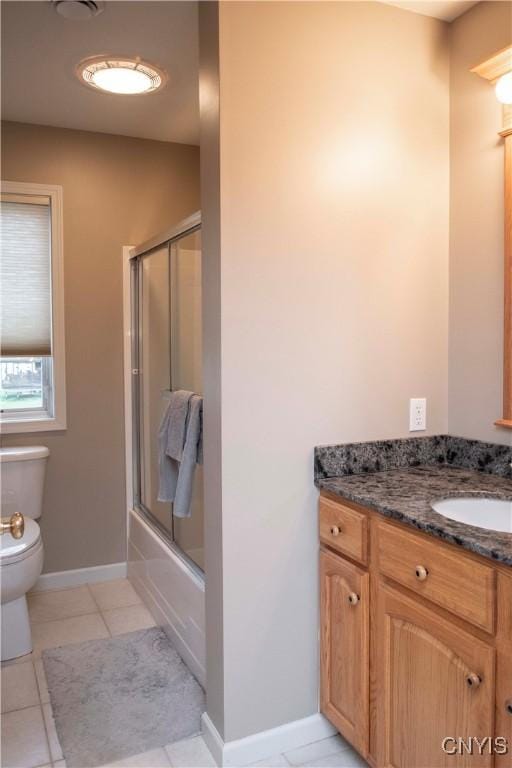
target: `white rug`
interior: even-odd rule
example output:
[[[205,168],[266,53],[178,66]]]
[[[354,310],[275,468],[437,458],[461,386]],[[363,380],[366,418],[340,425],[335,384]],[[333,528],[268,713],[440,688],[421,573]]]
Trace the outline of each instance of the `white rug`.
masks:
[[[199,732],[201,715],[205,708],[204,691],[179,656],[162,628],[150,628],[112,638],[70,645],[44,651],[43,659],[57,731],[68,768],[92,768],[165,745]]]

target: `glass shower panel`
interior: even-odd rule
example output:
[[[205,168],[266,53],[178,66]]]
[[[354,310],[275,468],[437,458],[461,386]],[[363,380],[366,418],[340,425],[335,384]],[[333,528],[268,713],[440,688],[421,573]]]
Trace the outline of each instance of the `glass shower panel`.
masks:
[[[139,414],[140,500],[143,506],[172,537],[172,503],[158,501],[158,432],[160,423],[167,404],[166,394],[171,388],[170,270],[169,263],[169,248],[167,244],[139,260],[139,290],[138,303],[139,325]]]
[[[203,393],[202,368],[202,328],[201,305],[201,232],[197,231],[174,242],[171,246],[171,378],[173,390],[184,389],[199,394]],[[196,466],[191,507],[191,517],[187,518],[174,518],[174,541],[202,570],[204,568],[203,555],[203,475],[202,466]]]

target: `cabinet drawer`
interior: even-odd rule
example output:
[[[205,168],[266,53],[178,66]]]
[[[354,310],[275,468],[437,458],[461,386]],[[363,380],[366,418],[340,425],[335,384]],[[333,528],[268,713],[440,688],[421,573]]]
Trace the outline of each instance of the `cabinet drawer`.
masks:
[[[321,495],[319,503],[320,531],[320,538],[323,543],[360,562],[366,564],[367,560],[368,520],[366,515],[337,502],[332,501]]]
[[[495,573],[493,569],[477,562],[456,551],[452,551],[436,541],[429,542],[420,537],[385,523],[379,523],[378,534],[379,565],[381,573],[398,582],[456,615],[493,634],[495,623]]]

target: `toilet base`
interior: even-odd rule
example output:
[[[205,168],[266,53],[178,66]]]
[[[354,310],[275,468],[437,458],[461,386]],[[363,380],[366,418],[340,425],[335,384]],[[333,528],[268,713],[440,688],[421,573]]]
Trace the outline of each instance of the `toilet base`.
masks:
[[[26,595],[7,603],[1,604],[1,661],[5,661],[25,655],[32,651],[32,642]]]

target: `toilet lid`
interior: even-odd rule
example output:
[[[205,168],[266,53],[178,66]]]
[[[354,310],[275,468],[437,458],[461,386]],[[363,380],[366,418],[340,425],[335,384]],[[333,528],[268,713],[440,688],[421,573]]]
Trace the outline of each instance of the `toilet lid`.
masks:
[[[40,540],[40,528],[36,521],[30,518],[25,518],[25,528],[24,535],[19,539],[14,539],[10,533],[5,533],[0,536],[0,559],[4,559],[15,555],[19,555],[33,547]]]

